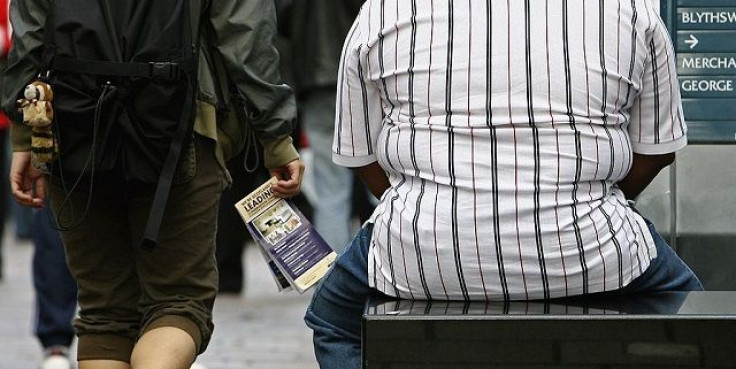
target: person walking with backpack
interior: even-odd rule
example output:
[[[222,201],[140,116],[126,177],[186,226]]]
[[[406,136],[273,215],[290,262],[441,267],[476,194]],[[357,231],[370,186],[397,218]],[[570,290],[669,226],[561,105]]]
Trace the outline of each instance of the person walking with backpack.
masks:
[[[289,137],[297,114],[291,89],[279,81],[278,54],[271,44],[276,27],[272,0],[138,0],[134,1],[82,0],[67,1],[30,0],[11,3],[14,47],[10,54],[2,95],[2,107],[12,118],[13,155],[10,178],[12,194],[19,204],[40,208],[48,196],[62,232],[69,268],[79,287],[79,316],[74,325],[78,338],[79,369],[190,368],[197,355],[205,351],[213,331],[212,310],[217,289],[217,273],[214,254],[217,209],[220,194],[230,180],[224,162],[240,151],[253,134],[263,144],[265,165],[279,180],[273,189],[278,196],[289,197],[299,193],[304,167]],[[52,127],[40,129],[38,123],[50,121]],[[17,111],[19,99],[24,115]]]

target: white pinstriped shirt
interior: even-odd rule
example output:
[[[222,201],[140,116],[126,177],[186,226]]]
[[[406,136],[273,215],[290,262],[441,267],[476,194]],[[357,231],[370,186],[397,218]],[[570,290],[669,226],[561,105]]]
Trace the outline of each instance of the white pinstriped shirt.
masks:
[[[657,252],[644,220],[631,209],[616,184],[628,173],[633,154],[667,154],[686,146],[686,128],[683,120],[672,45],[664,25],[648,0],[367,0],[348,37],[341,61],[333,161],[353,168],[377,161],[387,173],[391,184],[371,218],[375,225],[369,253],[370,285],[391,296],[418,299],[528,299],[549,298],[618,289],[640,275]]]

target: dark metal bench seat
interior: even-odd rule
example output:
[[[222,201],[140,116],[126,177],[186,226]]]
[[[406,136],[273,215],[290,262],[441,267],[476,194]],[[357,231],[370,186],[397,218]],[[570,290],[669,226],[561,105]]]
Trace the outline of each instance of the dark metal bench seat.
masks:
[[[573,299],[531,302],[438,302],[374,299],[368,300],[363,320],[362,342],[364,367],[368,369],[569,369],[736,368],[736,292],[712,292],[664,293],[636,296],[624,299]]]

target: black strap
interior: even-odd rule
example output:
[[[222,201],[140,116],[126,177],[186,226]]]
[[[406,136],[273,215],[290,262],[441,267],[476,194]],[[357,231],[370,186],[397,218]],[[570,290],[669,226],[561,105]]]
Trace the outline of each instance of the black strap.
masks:
[[[193,82],[190,78],[187,78],[187,90],[183,115],[190,120],[184,124],[179,124],[174,138],[173,139],[159,178],[152,203],[141,246],[145,251],[152,251],[157,243],[159,233],[169,195],[182,150],[187,138],[191,133],[192,122],[195,118],[194,109],[195,102],[193,98],[194,91]]]
[[[52,70],[58,71],[79,73],[108,76],[127,77],[138,77],[156,79],[161,79],[173,81],[181,78],[182,69],[180,63],[172,62],[150,62],[146,63],[134,62],[118,62],[102,61],[82,60],[56,56],[53,59],[52,66]]]
[[[141,244],[141,249],[151,252],[157,243],[161,225],[175,174],[184,144],[191,133],[196,115],[195,107],[196,103],[195,96],[197,89],[198,58],[196,56],[185,62],[179,72],[184,74],[187,84],[185,104],[182,116],[187,118],[187,122],[180,122],[163,166],[155,192],[148,219]],[[189,0],[184,0],[185,5],[183,15],[185,24],[191,24],[191,5]],[[192,50],[199,50],[199,42]]]

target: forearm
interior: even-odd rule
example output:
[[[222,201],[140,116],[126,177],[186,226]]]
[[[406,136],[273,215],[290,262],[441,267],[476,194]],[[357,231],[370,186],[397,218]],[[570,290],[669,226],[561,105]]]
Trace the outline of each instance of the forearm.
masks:
[[[385,171],[383,169],[376,161],[366,166],[353,168],[359,177],[366,185],[371,192],[375,197],[380,199],[385,191],[390,187],[390,183]]]
[[[675,158],[675,154],[671,153],[659,155],[643,155],[634,153],[632,165],[630,170],[626,177],[618,183],[618,187],[622,190],[626,198],[630,200],[634,200],[651,182],[663,168],[671,164]]]

